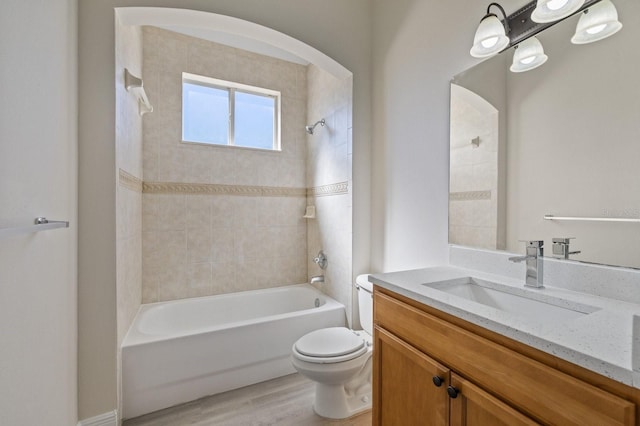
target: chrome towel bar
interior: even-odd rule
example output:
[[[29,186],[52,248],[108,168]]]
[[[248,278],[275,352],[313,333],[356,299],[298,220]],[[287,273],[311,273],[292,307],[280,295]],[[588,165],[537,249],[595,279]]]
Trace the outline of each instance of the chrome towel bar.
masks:
[[[34,225],[28,226],[5,228],[0,229],[0,239],[5,237],[9,237],[17,235],[31,233],[46,230],[61,228],[69,228],[69,221],[50,221],[44,217],[37,217],[34,221]]]
[[[563,216],[545,215],[543,219],[548,220],[574,221],[590,221],[613,222],[627,222],[640,223],[640,218],[627,218],[605,217],[577,217]]]

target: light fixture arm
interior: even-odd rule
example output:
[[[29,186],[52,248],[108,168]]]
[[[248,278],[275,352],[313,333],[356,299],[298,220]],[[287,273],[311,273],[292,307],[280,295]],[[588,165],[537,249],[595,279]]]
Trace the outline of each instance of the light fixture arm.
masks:
[[[508,34],[510,41],[509,47],[514,46],[527,39],[577,14],[586,10],[602,0],[586,0],[582,7],[572,14],[559,20],[547,23],[536,23],[531,19],[531,15],[536,6],[537,1],[533,0],[507,17],[505,23],[510,29],[510,34]]]
[[[496,6],[501,12],[503,16],[503,20],[502,21],[505,28],[505,34],[509,34],[510,32],[510,28],[505,10],[504,9],[501,5],[495,2],[488,4],[486,15],[482,18],[484,19],[489,16],[493,15],[497,17],[497,15],[493,13],[492,14],[490,10],[492,6]]]
[[[487,7],[487,11],[480,22],[476,30],[472,47],[470,53],[473,57],[480,58],[485,58],[496,54],[508,47],[510,40],[508,33],[510,32],[510,26],[505,11],[498,3],[493,2]],[[494,13],[490,12],[492,6],[496,6],[502,14],[504,19],[502,20]]]

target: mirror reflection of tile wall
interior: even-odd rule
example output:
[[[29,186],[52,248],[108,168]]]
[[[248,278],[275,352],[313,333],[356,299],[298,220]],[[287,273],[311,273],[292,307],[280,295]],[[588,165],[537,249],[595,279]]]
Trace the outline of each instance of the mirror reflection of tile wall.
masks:
[[[449,218],[449,242],[454,244],[493,249],[497,249],[498,177],[498,160],[499,112],[495,107],[478,95],[460,86],[451,84],[450,183]]]

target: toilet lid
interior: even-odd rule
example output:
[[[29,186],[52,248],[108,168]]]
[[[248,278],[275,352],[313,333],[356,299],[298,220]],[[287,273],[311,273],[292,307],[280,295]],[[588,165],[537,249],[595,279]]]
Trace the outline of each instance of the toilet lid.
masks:
[[[314,357],[336,357],[352,353],[361,349],[365,346],[365,342],[363,338],[357,335],[350,329],[343,327],[334,327],[317,330],[309,333],[298,340],[295,344],[295,349],[301,354]]]

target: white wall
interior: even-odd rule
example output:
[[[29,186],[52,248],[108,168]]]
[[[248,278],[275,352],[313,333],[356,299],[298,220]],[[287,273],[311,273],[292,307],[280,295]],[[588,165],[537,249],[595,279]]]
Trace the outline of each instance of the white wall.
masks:
[[[191,8],[232,16],[258,23],[290,35],[318,49],[342,64],[354,74],[353,168],[354,194],[354,274],[369,271],[369,195],[371,121],[370,116],[371,15],[370,2],[366,0],[331,0],[322,2],[310,0],[247,0],[240,2],[232,0],[140,0],[106,0],[102,1],[80,1],[79,6],[79,63],[80,117],[79,128],[80,162],[79,211],[81,223],[79,243],[79,320],[81,325],[79,333],[79,418],[87,418],[113,409],[116,405],[116,315],[115,170],[115,150],[114,39],[114,7],[133,6],[149,6]]]
[[[474,61],[469,52],[475,29],[486,8],[486,4],[472,0],[435,1],[431,0],[373,0],[373,151],[372,174],[373,179],[372,206],[372,265],[377,272],[414,268],[447,262],[447,221],[449,150],[449,81],[456,74],[472,65]]]
[[[69,220],[72,227],[0,239],[0,335],[2,339],[0,354],[0,425],[39,425],[69,426],[77,422],[76,346],[77,324],[76,308],[77,226],[76,168],[77,148],[76,121],[76,42],[76,2],[72,0],[54,0],[43,2],[16,0],[3,0],[0,9],[0,228],[12,225],[31,225],[36,216],[46,215],[50,219]]]

